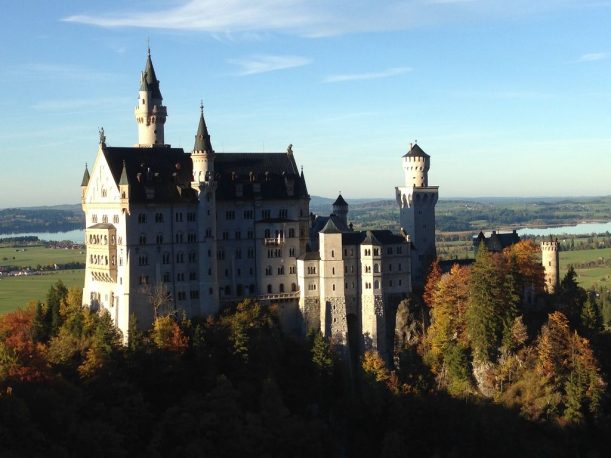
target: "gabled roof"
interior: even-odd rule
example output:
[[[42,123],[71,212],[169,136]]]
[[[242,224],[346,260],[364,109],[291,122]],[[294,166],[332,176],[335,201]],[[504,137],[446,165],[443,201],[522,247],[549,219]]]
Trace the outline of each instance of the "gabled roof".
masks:
[[[334,213],[329,216],[316,216],[311,226],[310,237],[317,237],[317,235],[325,226],[330,219],[332,219],[334,224],[339,230],[341,232],[350,232],[350,228],[345,224],[342,219],[338,217]]]
[[[338,206],[344,207],[348,207],[348,204],[344,199],[341,194],[339,194],[336,200],[332,205],[333,207]]]
[[[215,176],[218,182],[217,193],[217,199],[222,200],[249,199],[258,198],[272,200],[295,199],[308,197],[305,181],[300,175],[293,154],[281,153],[216,153],[214,162]]]
[[[87,163],[85,169],[83,176],[81,186],[87,186],[89,182],[90,178],[90,175],[88,170]]]
[[[190,157],[181,148],[157,147],[148,148],[128,147],[104,147],[102,151],[117,185],[129,183],[130,187],[129,200],[134,203],[197,203],[197,193],[191,188],[192,170],[192,163]]]
[[[418,157],[429,158],[430,156],[423,151],[418,144],[413,144],[408,152],[402,157]]]
[[[333,218],[329,218],[327,222],[323,228],[319,233],[326,234],[337,234],[341,233],[341,232],[334,223]]]

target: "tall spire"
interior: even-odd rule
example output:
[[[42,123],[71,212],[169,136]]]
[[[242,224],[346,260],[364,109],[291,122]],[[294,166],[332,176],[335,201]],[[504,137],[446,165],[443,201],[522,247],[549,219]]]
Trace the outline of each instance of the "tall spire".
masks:
[[[82,181],[81,186],[87,186],[89,182],[90,178],[90,175],[88,169],[87,162],[85,165],[85,169]]]
[[[213,153],[212,144],[211,146],[210,136],[208,132],[204,117],[203,108],[203,101],[200,104],[200,116],[198,128],[195,138],[194,151],[200,151],[209,153]]]
[[[124,160],[123,162],[123,166],[121,176],[120,175],[119,185],[129,185],[128,176],[127,178],[126,164]]]
[[[151,59],[150,46],[147,51],[147,58],[144,73],[146,78],[146,82],[151,93],[153,99],[163,100],[163,98],[161,94],[159,85],[159,81],[156,76],[153,64]]]

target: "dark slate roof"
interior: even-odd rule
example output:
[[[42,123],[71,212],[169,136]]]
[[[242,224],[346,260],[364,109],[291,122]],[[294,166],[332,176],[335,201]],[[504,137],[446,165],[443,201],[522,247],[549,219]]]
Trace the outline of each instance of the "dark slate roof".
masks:
[[[320,258],[319,251],[309,251],[302,255],[296,259],[308,261],[315,260],[320,260]]]
[[[348,232],[342,234],[342,245],[351,245],[372,244],[379,245],[402,244],[407,244],[406,239],[400,235],[394,234],[389,230],[371,230],[369,231]]]
[[[192,179],[192,163],[190,157],[181,148],[158,147],[148,148],[126,147],[104,147],[102,151],[111,170],[114,180],[118,184],[126,179],[130,185],[129,192],[129,201],[135,203],[197,203],[197,193],[191,187],[190,183]],[[121,176],[125,170],[125,177]]]
[[[201,108],[199,123],[197,133],[195,137],[194,151],[201,151],[205,152],[212,153],[213,151],[207,127],[205,121],[203,111],[203,105]]]
[[[316,238],[318,233],[323,230],[323,229],[330,219],[332,219],[335,226],[341,232],[349,232],[350,228],[345,224],[342,219],[333,214],[329,216],[316,216],[311,226],[311,235]]]
[[[511,232],[501,232],[493,231],[488,237],[482,232],[472,238],[476,253],[482,241],[483,241],[488,251],[495,252],[500,252],[505,248],[514,244],[520,241],[520,237],[515,230]]]
[[[87,165],[86,165],[82,180],[81,186],[87,186],[90,179],[90,175],[88,170]]]
[[[293,155],[285,153],[216,153],[214,163],[215,175],[218,181],[217,199],[222,200],[249,199],[253,198],[272,199],[292,199],[308,197],[305,181],[299,174]],[[292,196],[288,191],[292,187],[293,191]],[[242,192],[237,192],[238,188]]]
[[[152,93],[152,98],[162,100],[162,96],[160,90],[159,81],[156,76],[154,68],[151,60],[150,49],[148,52],[147,59],[144,72],[145,72],[146,81],[148,88]]]
[[[348,207],[348,204],[344,199],[340,193],[336,200],[332,205],[335,207],[335,206]]]
[[[420,147],[419,145],[415,144],[413,145],[412,145],[409,151],[402,157],[420,157],[429,158],[430,156],[423,151]]]
[[[335,224],[333,220],[333,218],[329,218],[327,222],[323,228],[320,232],[320,233],[327,234],[337,234],[341,233],[340,231]]]

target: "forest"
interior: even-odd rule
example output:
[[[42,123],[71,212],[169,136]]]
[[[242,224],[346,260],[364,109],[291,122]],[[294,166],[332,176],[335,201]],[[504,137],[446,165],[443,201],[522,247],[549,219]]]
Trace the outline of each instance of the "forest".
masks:
[[[0,317],[0,454],[4,457],[41,456],[148,456],[278,457],[293,456],[401,457],[406,456],[606,456],[611,434],[607,377],[611,366],[610,335],[603,330],[597,300],[579,287],[570,269],[556,294],[545,294],[537,246],[527,240],[498,255],[481,248],[472,267],[455,267],[443,274],[434,263],[423,294],[404,300],[398,308],[394,353],[387,359],[370,348],[355,364],[319,333],[302,339],[282,333],[275,308],[247,300],[206,319],[187,319],[167,305],[155,308],[156,317],[151,328],[143,332],[133,319],[127,336],[120,335],[107,312],[93,312],[81,307],[81,291],[56,283],[49,289],[45,303],[36,302]]]

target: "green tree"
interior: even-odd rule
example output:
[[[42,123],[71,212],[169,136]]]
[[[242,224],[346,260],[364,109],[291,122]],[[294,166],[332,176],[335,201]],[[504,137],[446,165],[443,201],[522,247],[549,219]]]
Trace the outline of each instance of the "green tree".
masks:
[[[320,331],[315,333],[312,339],[311,352],[312,358],[312,362],[321,376],[326,376],[331,375],[333,367],[333,356],[331,348],[329,344]]]
[[[603,319],[594,294],[589,294],[582,308],[581,315],[581,323],[583,331],[590,336],[594,335],[603,330]]]
[[[56,335],[62,323],[62,319],[60,311],[68,295],[68,290],[62,281],[58,280],[54,285],[52,285],[47,293],[47,313],[48,317],[47,319],[50,324],[49,329],[50,336]]]

